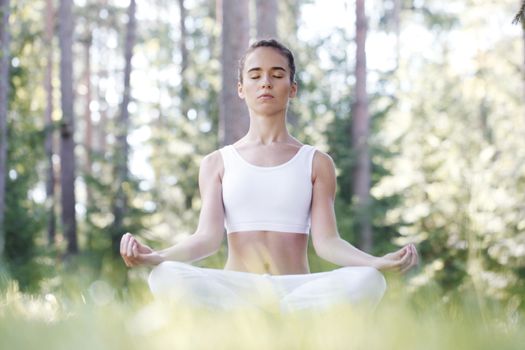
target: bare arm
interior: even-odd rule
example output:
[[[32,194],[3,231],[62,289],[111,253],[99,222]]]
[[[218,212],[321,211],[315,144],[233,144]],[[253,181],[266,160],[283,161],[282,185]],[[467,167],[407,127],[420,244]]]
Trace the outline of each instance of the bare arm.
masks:
[[[327,155],[321,152],[316,152],[314,159],[313,170],[313,190],[311,216],[312,226],[312,239],[314,248],[317,254],[322,258],[328,261],[341,266],[371,266],[381,270],[392,269],[404,271],[417,264],[417,253],[413,245],[408,245],[393,253],[388,254],[382,257],[375,257],[360,250],[341,238],[338,232],[337,227],[334,207],[334,203],[336,191],[336,181],[335,168],[332,159]]]
[[[129,233],[123,236],[121,243],[121,254],[127,266],[144,265],[155,265],[165,261],[173,260],[176,261],[189,262],[201,259],[214,254],[220,247],[224,234],[224,212],[222,200],[222,187],[220,175],[223,167],[222,159],[218,150],[204,158],[201,164],[199,174],[199,185],[202,204],[198,226],[195,233],[176,245],[159,251],[154,251],[150,248],[140,243]]]

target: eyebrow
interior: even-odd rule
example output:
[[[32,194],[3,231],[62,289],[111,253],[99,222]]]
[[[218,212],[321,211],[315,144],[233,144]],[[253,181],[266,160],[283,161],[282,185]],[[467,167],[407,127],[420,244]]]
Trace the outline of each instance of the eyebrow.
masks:
[[[247,73],[254,72],[262,71],[262,68],[258,67],[254,67],[254,68],[249,69]],[[271,67],[270,71],[271,70],[279,70],[285,72],[286,72],[286,69],[282,67],[278,66],[274,67]]]

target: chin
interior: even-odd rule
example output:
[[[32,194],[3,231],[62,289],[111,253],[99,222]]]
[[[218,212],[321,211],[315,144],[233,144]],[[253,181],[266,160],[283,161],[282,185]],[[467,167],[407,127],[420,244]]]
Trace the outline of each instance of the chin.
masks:
[[[286,108],[280,107],[273,105],[268,104],[266,105],[260,105],[254,106],[253,110],[258,114],[265,114],[272,115],[281,113],[286,112]]]

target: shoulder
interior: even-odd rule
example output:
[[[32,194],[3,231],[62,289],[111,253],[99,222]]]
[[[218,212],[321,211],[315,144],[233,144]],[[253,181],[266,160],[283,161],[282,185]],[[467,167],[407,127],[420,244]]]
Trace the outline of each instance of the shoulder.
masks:
[[[334,162],[331,156],[324,152],[323,152],[316,148],[314,151],[313,165],[314,171],[317,167],[320,170],[328,168],[335,168]]]
[[[223,160],[221,155],[220,150],[216,150],[204,156],[202,160],[200,166],[200,172],[208,175],[213,174],[217,174],[222,175],[224,167]]]
[[[331,156],[326,153],[319,150],[315,148],[312,167],[312,180],[314,181],[319,178],[327,179],[335,178],[335,165],[333,160]]]

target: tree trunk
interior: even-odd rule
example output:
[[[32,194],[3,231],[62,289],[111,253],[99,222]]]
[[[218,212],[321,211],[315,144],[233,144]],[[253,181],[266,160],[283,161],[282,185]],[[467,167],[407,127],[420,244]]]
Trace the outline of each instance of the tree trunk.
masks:
[[[257,39],[277,38],[277,26],[278,8],[276,0],[256,0],[256,21]]]
[[[362,249],[366,251],[370,251],[372,244],[372,237],[371,216],[369,212],[370,200],[371,170],[371,165],[368,148],[369,122],[366,79],[367,78],[366,55],[365,49],[367,30],[367,22],[365,12],[365,0],[356,0],[356,66],[355,70],[356,80],[356,96],[353,110],[352,127],[352,141],[356,159],[355,168],[353,179],[353,194],[356,199],[358,211],[358,223],[361,241],[360,244]]]
[[[277,31],[280,33],[287,33],[282,39],[289,47],[298,47],[298,40],[297,36],[298,32],[298,24],[300,21],[300,3],[295,0],[285,0],[279,2],[278,14],[281,21]],[[300,119],[294,104],[290,104],[287,113],[287,123],[293,128],[298,128]]]
[[[131,63],[135,41],[136,23],[135,15],[136,9],[136,4],[135,0],[130,0],[128,11],[128,21],[126,30],[125,49],[124,89],[123,96],[118,124],[120,130],[118,131],[115,170],[117,182],[117,191],[113,209],[114,219],[114,227],[112,241],[114,250],[118,252],[120,237],[124,232],[123,221],[127,213],[128,203],[127,195],[124,186],[129,179],[128,160],[129,146],[127,142],[127,138],[129,130],[129,116],[128,107],[130,100],[130,89]]]
[[[91,50],[93,42],[92,31],[88,24],[86,31],[86,35],[82,42],[84,46],[84,83],[86,87],[85,103],[84,108],[84,156],[85,156],[83,168],[84,168],[83,174],[84,178],[92,178],[92,156],[94,151],[93,146],[93,123],[90,105],[92,100],[91,67]],[[92,187],[85,180],[86,186],[86,207],[89,208],[93,203],[93,194]],[[86,243],[88,249],[92,249],[93,236],[91,232],[87,231],[86,234]]]
[[[61,125],[61,147],[60,151],[61,167],[61,191],[62,221],[64,233],[67,240],[67,253],[72,254],[77,253],[78,249],[76,229],[75,204],[76,204],[75,193],[75,157],[74,150],[75,146],[74,139],[74,104],[72,58],[72,51],[74,26],[72,14],[72,0],[61,0],[59,10],[59,39],[61,56],[60,69],[61,91],[62,120]]]
[[[188,118],[188,109],[189,111],[188,102],[189,89],[188,82],[186,76],[186,71],[188,67],[188,53],[186,45],[187,32],[185,24],[186,16],[187,16],[186,11],[184,4],[184,0],[178,0],[179,9],[180,15],[180,19],[179,23],[180,27],[180,42],[181,64],[180,72],[181,76],[181,90],[180,94],[181,100],[181,114],[186,118]]]
[[[106,92],[106,88],[102,89],[100,81],[104,78],[109,77],[107,72],[103,67],[98,73],[99,78],[96,92],[97,98],[99,102],[100,114],[100,119],[97,124],[95,130],[95,139],[94,150],[96,150],[97,154],[102,155],[106,154],[107,146],[107,140],[106,140],[108,120],[108,108],[107,103],[104,98],[101,98],[102,94]]]
[[[222,27],[222,9],[223,3],[222,5],[222,0],[215,0],[215,19],[218,24],[218,25]]]
[[[222,71],[222,82],[220,112],[220,120],[219,127],[220,139],[223,145],[231,144],[243,136],[248,131],[249,119],[247,108],[243,100],[238,97],[237,88],[237,72],[238,62],[245,50],[247,49],[249,41],[249,5],[247,0],[238,1],[230,0],[222,0],[222,51],[221,55]]]
[[[53,72],[53,46],[52,44],[54,33],[55,18],[53,0],[46,0],[46,9],[45,38],[47,50],[47,60],[44,85],[45,85],[46,97],[45,123],[46,127],[45,144],[44,143],[47,162],[48,163],[46,183],[46,205],[48,213],[47,241],[49,246],[53,245],[55,240],[56,228],[55,201],[55,175],[53,162],[52,158],[54,153],[53,147],[54,143],[54,127],[52,117],[52,113],[54,108],[53,101],[53,86],[52,82]]]
[[[83,42],[85,51],[84,56],[85,61],[84,63],[85,67],[84,74],[84,83],[86,87],[85,105],[84,114],[85,132],[84,136],[85,156],[84,172],[86,176],[92,176],[92,164],[93,142],[93,125],[90,106],[92,99],[91,72],[91,57],[92,35],[88,28],[88,32],[84,41]],[[92,194],[90,186],[86,186],[86,195],[87,205],[92,204]]]
[[[9,24],[10,4],[9,0],[0,0],[0,16],[1,20],[0,27],[0,262],[4,257],[5,237],[4,221],[5,215],[5,197],[7,165],[7,149],[8,145],[7,134],[8,91],[9,85],[9,64],[10,60],[9,47],[10,40],[9,31]]]
[[[523,48],[522,65],[522,69],[523,93],[523,97],[525,102],[525,14],[524,12],[521,16],[520,20],[522,28],[522,40]],[[521,5],[525,7],[525,2]]]
[[[100,58],[97,64],[99,68],[97,72],[98,78],[98,82],[95,88],[95,92],[96,98],[99,103],[99,108],[100,118],[98,122],[95,126],[94,135],[94,141],[93,150],[99,155],[105,155],[106,153],[107,145],[106,140],[108,120],[108,104],[103,96],[107,93],[107,88],[106,84],[102,84],[102,81],[107,81],[109,75],[108,72],[108,68],[100,64]],[[95,43],[95,50],[97,53],[97,57],[105,56],[105,54],[102,43],[102,46],[99,39]],[[102,8],[108,9],[108,5],[107,0],[99,0],[99,7]]]

